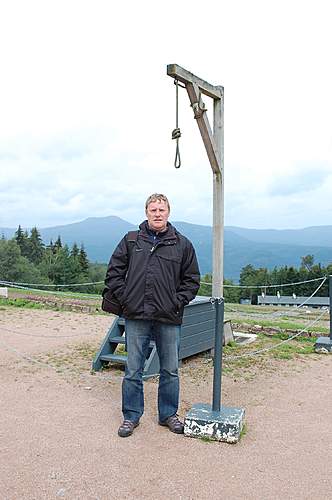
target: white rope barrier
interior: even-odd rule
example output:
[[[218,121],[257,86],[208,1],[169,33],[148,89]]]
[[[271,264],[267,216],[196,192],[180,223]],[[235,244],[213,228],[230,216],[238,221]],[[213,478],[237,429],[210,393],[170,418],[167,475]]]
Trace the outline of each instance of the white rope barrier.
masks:
[[[95,285],[104,284],[104,281],[92,282],[81,283],[59,284],[32,283],[20,282],[12,282],[8,281],[0,280],[0,285],[11,286],[43,287],[52,288],[64,287],[69,287],[90,286]],[[296,282],[279,284],[249,285],[232,285],[224,284],[223,287],[226,288],[245,288],[249,289],[260,288],[279,288],[309,283],[322,280],[326,281],[326,276],[322,277],[303,281]],[[199,283],[212,286],[212,282],[206,282],[202,281]]]
[[[224,284],[223,287],[226,288],[243,288],[247,289],[264,288],[279,288],[298,285],[322,280],[326,280],[327,276],[319,278],[318,278],[297,282],[280,284],[262,285],[232,285]],[[212,286],[212,282],[199,282],[202,284],[208,285]]]
[[[37,283],[39,284],[33,283],[26,283],[16,282],[4,281],[0,281],[0,285],[1,284],[8,286],[15,286],[13,285],[22,286],[28,286],[35,287],[33,286],[40,287],[73,287],[103,284],[104,282],[105,281],[93,282],[80,283],[64,284],[51,284]]]
[[[255,351],[236,356],[223,356],[223,360],[227,361],[228,360],[235,360],[247,357],[249,357],[257,355],[275,349],[281,345],[285,344],[302,334],[303,332],[307,332],[310,327],[311,327],[319,321],[323,316],[327,314],[327,310],[323,310],[322,314],[308,325],[308,326],[287,339],[284,340],[279,343],[272,346],[268,347]]]
[[[44,290],[26,287],[12,284],[10,285],[7,284],[6,286],[10,286],[12,288],[28,291],[36,292],[46,294],[64,296],[72,297],[77,298],[77,294],[68,292],[64,292],[52,290],[52,291],[48,290]],[[80,293],[78,298],[83,298],[90,299],[97,298],[101,299],[99,294],[82,294]]]

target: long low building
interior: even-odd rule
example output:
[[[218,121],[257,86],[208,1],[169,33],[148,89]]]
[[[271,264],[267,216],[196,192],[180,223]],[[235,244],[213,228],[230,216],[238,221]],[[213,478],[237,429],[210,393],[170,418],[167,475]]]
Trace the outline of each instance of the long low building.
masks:
[[[271,305],[294,306],[299,306],[305,302],[305,305],[312,307],[329,307],[330,302],[329,297],[319,297],[315,296],[310,298],[303,296],[295,296],[261,295],[257,295],[257,305]]]

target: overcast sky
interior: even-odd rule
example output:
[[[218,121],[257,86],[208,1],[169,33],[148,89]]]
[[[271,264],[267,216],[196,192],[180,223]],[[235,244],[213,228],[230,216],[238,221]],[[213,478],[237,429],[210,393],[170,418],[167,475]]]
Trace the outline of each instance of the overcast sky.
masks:
[[[213,84],[224,85],[225,92],[225,224],[256,228],[295,228],[332,223],[332,38],[330,1],[207,1],[140,1],[13,0],[0,3],[0,60],[1,64],[0,121],[0,227],[34,226],[43,227],[79,221],[91,216],[117,215],[136,224],[144,218],[144,201],[151,192],[163,192],[170,197],[173,219],[207,225],[212,224],[212,173],[186,91],[180,88],[181,169],[173,168],[175,145],[170,136],[175,124],[175,86],[166,73],[167,64],[176,63]],[[213,108],[209,98],[204,98],[209,113]]]

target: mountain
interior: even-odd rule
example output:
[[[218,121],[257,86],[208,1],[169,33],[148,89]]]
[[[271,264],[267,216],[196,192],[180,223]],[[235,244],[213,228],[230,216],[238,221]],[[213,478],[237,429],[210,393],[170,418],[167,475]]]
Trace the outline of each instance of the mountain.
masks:
[[[332,226],[320,226],[294,230],[258,230],[227,226],[224,233],[225,249],[225,277],[229,279],[238,280],[241,269],[247,264],[251,264],[256,267],[266,267],[270,269],[286,265],[299,267],[302,257],[308,254],[313,254],[316,262],[326,265],[332,262]],[[51,238],[54,242],[60,234],[62,241],[70,246],[75,242],[79,245],[83,243],[91,261],[107,263],[117,243],[127,231],[136,230],[136,226],[116,216],[107,217],[92,217],[77,223],[40,229],[41,235],[45,244],[49,244]],[[178,221],[173,223],[175,227],[192,241],[196,249],[202,275],[212,271],[212,227]],[[4,234],[5,238],[12,238],[16,229],[0,228],[0,234]]]
[[[227,229],[249,240],[261,243],[276,243],[292,245],[332,247],[332,225],[326,226],[315,226],[298,229],[277,230],[273,229],[251,229],[239,227],[228,226]]]

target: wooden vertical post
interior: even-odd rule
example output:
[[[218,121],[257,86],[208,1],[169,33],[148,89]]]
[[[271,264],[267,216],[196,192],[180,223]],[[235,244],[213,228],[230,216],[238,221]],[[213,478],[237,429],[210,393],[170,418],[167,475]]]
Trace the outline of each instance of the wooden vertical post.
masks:
[[[212,295],[215,297],[223,297],[224,251],[224,97],[223,88],[220,88],[222,96],[220,99],[214,99],[214,117],[213,134],[219,166],[220,172],[213,172],[213,261],[212,284]]]

